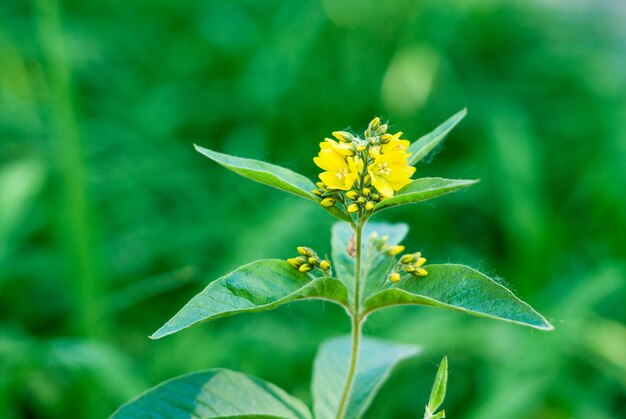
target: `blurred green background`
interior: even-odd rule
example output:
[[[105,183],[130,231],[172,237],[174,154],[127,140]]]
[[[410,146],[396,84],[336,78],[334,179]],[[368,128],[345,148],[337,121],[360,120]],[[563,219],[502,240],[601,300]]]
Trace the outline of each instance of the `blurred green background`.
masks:
[[[157,382],[186,372],[213,367],[231,368],[261,377],[310,402],[309,383],[315,349],[324,339],[348,332],[349,324],[341,309],[323,302],[295,303],[267,313],[222,319],[155,342],[146,338],[210,281],[256,258],[289,258],[298,244],[329,252],[331,218],[314,205],[234,175],[193,151],[192,144],[279,164],[314,178],[318,142],[334,130],[348,128],[360,131],[378,114],[413,141],[466,105],[470,113],[433,157],[418,167],[417,176],[481,178],[482,182],[466,191],[430,202],[385,212],[378,220],[405,221],[412,227],[407,247],[422,250],[431,262],[463,262],[499,277],[557,326],[552,334],[426,308],[402,307],[373,315],[364,333],[424,346],[425,354],[402,365],[377,397],[368,415],[372,418],[421,418],[438,361],[447,353],[451,372],[446,410],[451,418],[626,418],[626,54],[626,5],[623,1],[355,0],[212,1],[180,2],[153,0],[92,2],[45,0],[0,2],[0,415],[4,418],[99,418]]]

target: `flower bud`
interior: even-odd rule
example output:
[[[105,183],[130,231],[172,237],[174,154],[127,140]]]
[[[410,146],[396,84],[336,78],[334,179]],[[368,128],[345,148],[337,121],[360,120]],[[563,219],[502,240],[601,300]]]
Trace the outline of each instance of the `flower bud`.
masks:
[[[314,184],[320,189],[325,189],[326,187],[326,186],[323,182],[319,181]]]
[[[418,267],[413,274],[414,275],[422,277],[428,275],[428,273],[424,268]]]
[[[427,259],[422,257],[419,257],[415,263],[417,267],[420,267],[426,263]]]
[[[310,258],[309,256],[308,262],[309,264],[314,266],[319,264],[320,263],[319,258],[318,258],[315,256],[311,256]]]
[[[366,202],[366,198],[362,196],[361,196],[356,200],[358,204],[362,205]]]
[[[320,268],[325,271],[326,271],[331,268],[331,263],[327,260],[322,260],[320,263]]]
[[[389,279],[392,283],[396,283],[400,280],[400,276],[397,272],[393,271],[389,274]]]
[[[371,182],[371,178],[369,174],[367,174],[364,178],[363,183],[365,184],[369,184]]]
[[[407,264],[413,261],[414,259],[414,255],[412,254],[404,254],[400,259],[400,263],[405,264]]]
[[[380,199],[380,195],[376,193],[372,193],[374,194],[371,194],[371,199],[375,201],[378,201]]]
[[[309,259],[305,256],[299,256],[295,259],[297,259],[300,265],[302,265],[302,264],[307,262],[308,260]]]
[[[379,137],[379,143],[381,144],[385,144],[389,143],[393,136],[390,134],[384,134]]]
[[[290,265],[297,269],[301,266],[302,263],[300,262],[298,258],[290,258],[286,260]]]
[[[334,198],[330,197],[327,197],[320,202],[320,205],[326,208],[329,208],[334,206],[336,202]]]
[[[363,144],[356,146],[356,151],[360,152],[365,150],[367,149],[367,145]]]
[[[412,273],[416,271],[416,267],[413,265],[408,265],[404,266],[404,271],[408,273]]]
[[[371,191],[369,187],[368,189],[367,187],[362,189],[362,195],[366,197],[370,195]]]
[[[365,204],[364,208],[368,211],[372,211],[373,210],[375,206],[373,202],[371,201],[367,201]]]
[[[355,203],[351,203],[348,207],[347,209],[349,213],[354,213],[359,211],[359,205]]]
[[[380,123],[380,119],[379,117],[375,117],[370,121],[368,125],[368,129],[373,130],[377,129],[379,127]]]
[[[305,263],[306,264],[302,264],[299,268],[299,271],[305,273],[310,271],[314,268],[310,265]]]
[[[302,246],[298,246],[300,247],[297,247],[297,250],[300,255],[307,257],[314,256],[315,254],[315,253],[311,248]]]
[[[394,245],[396,246],[392,246],[385,250],[388,255],[396,255],[404,251],[405,250],[405,246],[401,245]]]
[[[319,189],[315,189],[311,191],[311,193],[317,196],[322,196],[324,192],[323,190]]]
[[[347,132],[343,131],[336,131],[331,134],[339,141],[346,143],[348,143],[352,142],[353,138],[354,138],[353,135]]]
[[[358,197],[358,192],[355,190],[351,190],[346,193],[346,195],[347,197],[352,200],[356,200]]]
[[[380,125],[376,130],[376,134],[385,134],[387,130],[388,127],[387,124],[382,124],[384,125]]]

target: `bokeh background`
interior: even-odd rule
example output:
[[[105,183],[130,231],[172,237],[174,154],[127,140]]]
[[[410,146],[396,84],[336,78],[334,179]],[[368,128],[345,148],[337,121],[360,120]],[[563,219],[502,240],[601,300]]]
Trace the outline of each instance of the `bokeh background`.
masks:
[[[274,162],[314,178],[318,142],[335,129],[362,130],[375,114],[414,140],[465,106],[470,112],[437,152],[417,169],[420,176],[482,178],[472,189],[430,202],[383,212],[379,220],[408,222],[412,230],[406,246],[423,251],[432,262],[462,262],[499,277],[556,325],[552,334],[426,308],[406,307],[380,312],[370,318],[364,333],[424,346],[424,355],[402,364],[376,398],[368,418],[421,418],[439,359],[448,354],[451,371],[446,409],[452,418],[626,418],[626,6],[623,1],[357,0],[179,1],[150,0],[93,2],[46,0],[0,2],[0,415],[4,418],[100,418],[157,382],[194,370],[223,366],[259,376],[310,402],[309,381],[316,348],[324,339],[348,332],[349,324],[341,309],[323,302],[298,302],[267,313],[222,319],[154,342],[146,338],[210,281],[253,259],[292,257],[296,245],[308,245],[328,253],[332,219],[313,204],[238,177],[193,151],[193,142],[223,152]]]

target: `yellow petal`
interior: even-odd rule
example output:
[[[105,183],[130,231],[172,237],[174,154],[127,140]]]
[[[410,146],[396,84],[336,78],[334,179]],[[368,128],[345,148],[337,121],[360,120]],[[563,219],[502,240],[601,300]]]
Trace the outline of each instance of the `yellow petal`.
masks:
[[[345,180],[338,177],[336,172],[326,171],[327,172],[319,173],[319,177],[324,183],[328,188],[333,189],[345,190],[350,189],[345,187]]]
[[[385,179],[381,176],[376,176],[372,170],[367,170],[370,175],[372,184],[378,191],[382,196],[387,198],[393,196],[394,190]]]

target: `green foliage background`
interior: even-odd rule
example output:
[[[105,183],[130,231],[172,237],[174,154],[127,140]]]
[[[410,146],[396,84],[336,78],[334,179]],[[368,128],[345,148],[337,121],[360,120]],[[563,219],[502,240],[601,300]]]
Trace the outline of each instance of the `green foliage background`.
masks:
[[[309,203],[237,177],[193,151],[193,142],[223,152],[266,160],[315,178],[317,171],[312,161],[320,140],[338,128],[361,130],[375,114],[389,119],[392,127],[414,140],[466,105],[470,111],[429,164],[421,164],[416,175],[483,179],[468,191],[423,204],[390,210],[378,218],[410,223],[409,249],[422,250],[431,262],[463,262],[499,277],[556,325],[552,334],[431,309],[405,307],[374,314],[364,333],[424,346],[424,355],[403,364],[375,400],[368,417],[417,417],[423,412],[438,361],[447,353],[451,367],[445,411],[456,418],[613,418],[626,416],[626,260],[624,253],[626,230],[626,8],[621,0],[589,1],[392,0],[384,2],[347,0],[224,1],[174,2],[155,0],[92,2],[45,0],[0,3],[0,417],[103,417],[146,388],[178,374],[211,367],[233,368],[263,378],[310,402],[311,367],[316,348],[324,339],[348,332],[348,318],[334,305],[317,302],[291,304],[272,312],[224,319],[155,342],[146,338],[209,281],[255,258],[291,257],[298,244],[329,252],[331,217]]]

